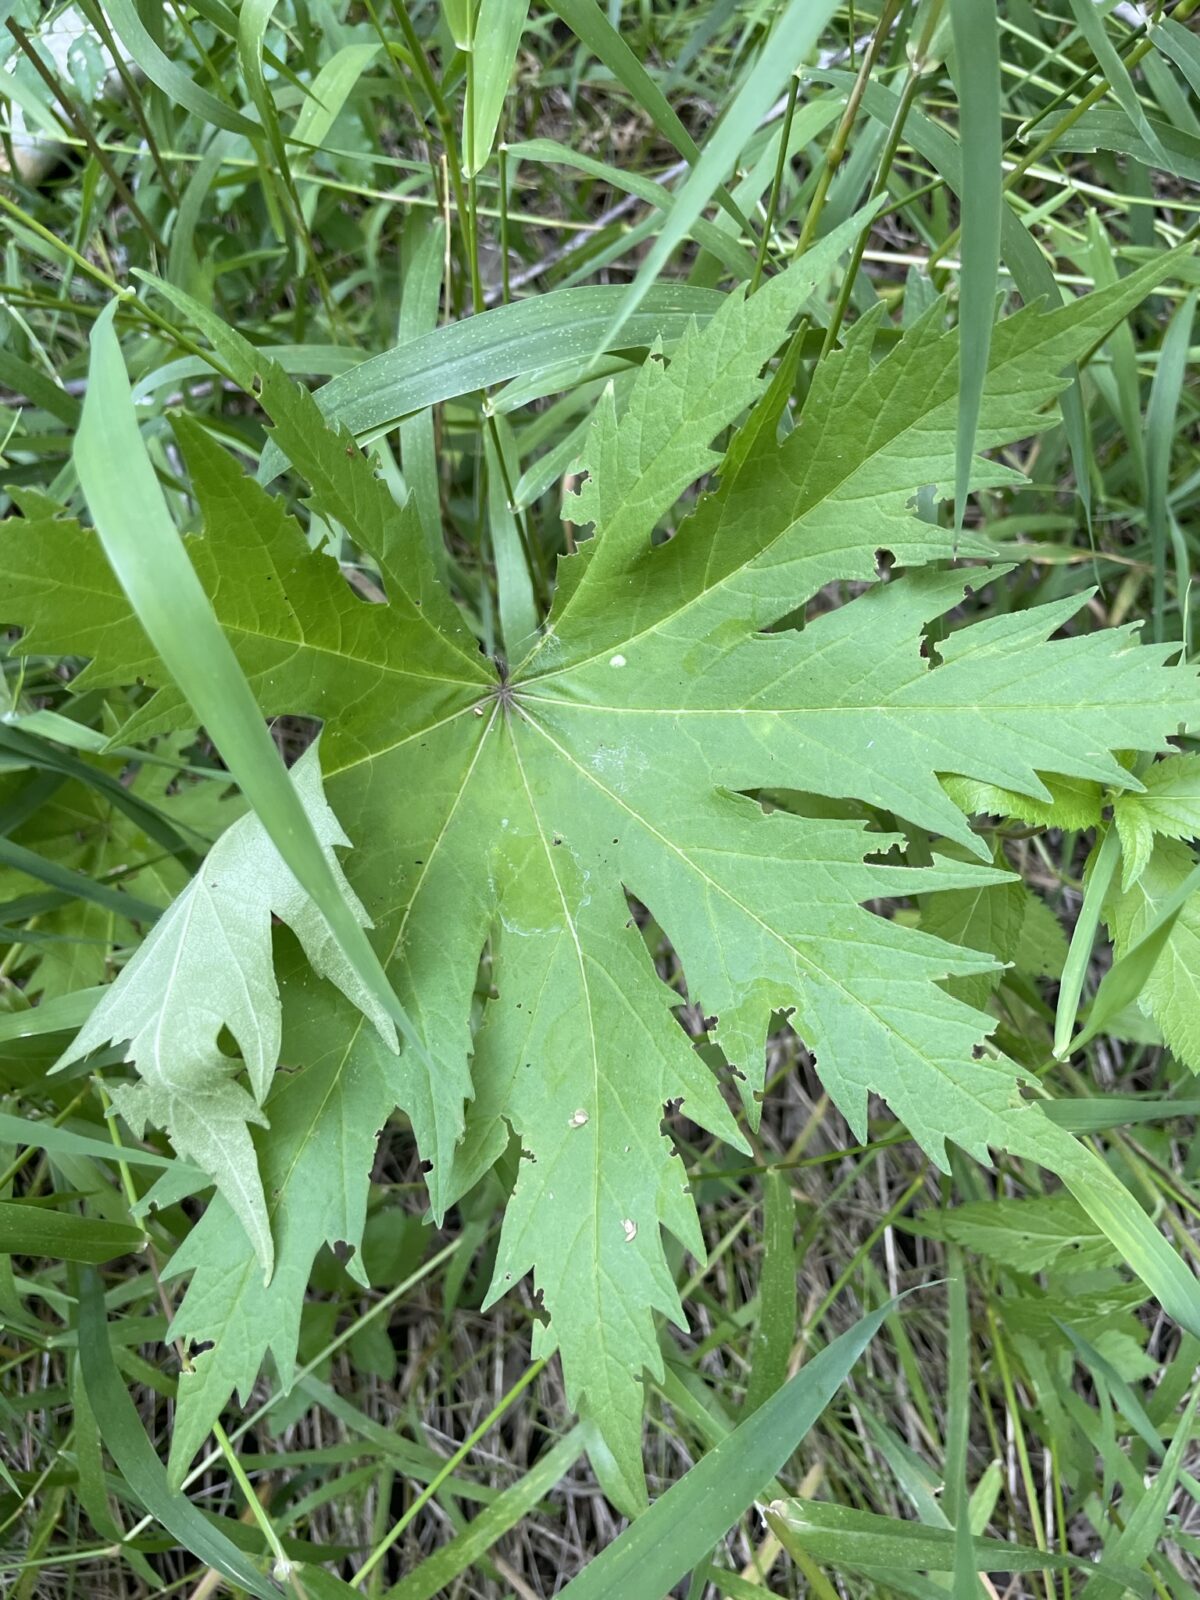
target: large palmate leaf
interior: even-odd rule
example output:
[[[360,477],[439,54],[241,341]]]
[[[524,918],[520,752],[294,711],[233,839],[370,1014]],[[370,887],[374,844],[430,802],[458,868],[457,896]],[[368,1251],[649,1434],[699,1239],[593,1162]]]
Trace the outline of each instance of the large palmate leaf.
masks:
[[[720,1084],[671,1013],[682,997],[661,983],[639,931],[632,897],[665,929],[753,1119],[769,1017],[788,1011],[839,1108],[862,1134],[871,1092],[881,1094],[937,1163],[951,1140],[981,1159],[1003,1147],[1058,1171],[1176,1313],[1200,1327],[1189,1277],[1107,1169],[1027,1101],[1018,1069],[983,1045],[989,1019],[945,985],[993,969],[996,958],[880,916],[866,904],[1005,882],[942,781],[1049,802],[1045,773],[1074,786],[1139,787],[1114,751],[1157,750],[1197,703],[1194,673],[1164,667],[1170,647],[1142,647],[1130,631],[1072,632],[1073,601],[990,618],[930,643],[929,626],[997,570],[936,571],[951,535],[913,513],[916,491],[954,481],[958,345],[931,314],[874,366],[868,328],[819,368],[798,427],[779,442],[780,401],[760,369],[840,245],[836,239],[748,299],[733,295],[703,333],[690,332],[667,365],[651,355],[623,413],[603,401],[584,452],[585,488],[567,514],[596,520],[596,536],[561,565],[553,613],[523,661],[492,666],[474,648],[423,555],[416,514],[398,510],[347,433],[326,430],[312,400],[214,318],[170,290],[273,420],[275,441],[309,484],[315,508],[378,566],[388,604],[360,600],[299,529],[194,422],[177,425],[204,530],[189,542],[197,568],[266,713],[320,716],[327,798],[356,847],[345,862],[400,1000],[422,1033],[433,1068],[390,1059],[334,992],[307,974],[288,984],[281,1074],[255,1137],[279,1266],[265,1288],[226,1195],[210,1207],[174,1266],[195,1272],[176,1321],[180,1336],[213,1341],[181,1386],[180,1455],[191,1451],[234,1386],[245,1391],[268,1348],[286,1377],[295,1350],[296,1307],[313,1253],[324,1239],[356,1241],[372,1134],[394,1099],[412,1119],[437,1215],[488,1171],[515,1133],[523,1153],[497,1253],[493,1298],[531,1271],[544,1309],[536,1346],[561,1351],[570,1400],[602,1425],[605,1484],[626,1505],[640,1499],[641,1374],[662,1372],[653,1312],[683,1316],[661,1229],[703,1254],[686,1175],[660,1125],[667,1104],[733,1143],[743,1140]],[[86,610],[91,684],[141,677],[159,690],[134,717],[133,733],[166,728],[182,713],[84,530],[50,519],[3,532],[7,614],[25,626],[25,649],[61,648]],[[1028,310],[995,329],[978,438],[994,448],[1037,431],[1062,369],[1083,355],[1149,289],[1161,264],[1062,310]],[[682,490],[716,468],[715,435],[750,409],[720,467],[721,481],[664,541],[656,530]],[[819,590],[843,580],[862,592],[845,604],[793,623]],[[65,604],[38,577],[68,554],[76,597]],[[903,865],[908,827],[935,841],[924,866]],[[488,953],[492,990],[473,1029],[479,962]],[[1008,482],[1010,468],[979,460],[975,485]],[[881,548],[905,574],[877,581]],[[984,556],[987,543],[969,533],[959,551]],[[873,808],[871,828],[840,802]]]

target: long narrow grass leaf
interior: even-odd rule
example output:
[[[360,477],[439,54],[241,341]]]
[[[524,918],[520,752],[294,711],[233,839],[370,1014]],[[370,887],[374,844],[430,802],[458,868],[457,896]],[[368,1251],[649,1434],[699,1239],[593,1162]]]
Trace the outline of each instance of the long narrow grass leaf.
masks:
[[[783,1466],[836,1393],[892,1308],[888,1306],[862,1319],[819,1354],[675,1484],[562,1592],[573,1600],[658,1600],[713,1547]]]
[[[93,332],[89,385],[75,451],[76,467],[108,559],[156,650],[216,744],[230,770],[288,867],[318,908],[361,981],[418,1049],[422,1048],[356,916],[343,895],[311,823],[279,757],[248,684],[184,550],[142,442],[133,409],[128,378],[114,328],[115,300],[100,317]]]
[[[93,1268],[81,1270],[78,1318],[79,1352],[87,1395],[109,1453],[127,1485],[155,1519],[201,1562],[259,1600],[280,1600],[284,1589],[259,1573],[235,1545],[186,1498],[168,1487],[165,1471],[117,1371],[111,1351],[101,1283]]]
[[[955,531],[962,528],[991,339],[1000,262],[1002,189],[1001,92],[999,22],[992,0],[950,0],[950,13],[955,43],[955,78],[958,91],[962,161],[962,266],[960,278],[960,388],[955,480]]]
[[[789,0],[745,82],[706,142],[699,159],[679,191],[655,243],[647,253],[618,310],[600,341],[599,350],[613,348],[632,315],[636,312],[677,246],[682,242],[732,168],[742,147],[760,119],[764,107],[770,105],[816,43],[836,6],[836,0]]]

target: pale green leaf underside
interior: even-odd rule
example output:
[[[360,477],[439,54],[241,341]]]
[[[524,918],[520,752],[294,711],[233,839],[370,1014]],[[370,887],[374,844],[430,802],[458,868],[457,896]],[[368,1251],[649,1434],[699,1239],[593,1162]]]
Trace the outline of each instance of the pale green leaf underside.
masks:
[[[241,1222],[268,1279],[275,1262],[265,1197],[248,1125],[266,1125],[261,1106],[280,1056],[281,1010],[272,957],[272,913],[293,929],[315,971],[327,978],[367,1014],[392,1053],[398,1048],[393,1023],[364,989],[317,910],[287,869],[254,814],[234,822],[213,847],[198,873],[146,937],[59,1062],[62,1067],[110,1041],[123,1043],[141,1081],[112,1090],[117,1110],[140,1132],[147,1122],[167,1129],[179,1154],[206,1171]],[[350,903],[365,921],[358,899],[347,889],[332,848],[350,843],[323,797],[316,745],[292,769],[295,785]],[[242,1052],[249,1089],[237,1081],[241,1063],[221,1052],[218,1038],[226,1028]]]

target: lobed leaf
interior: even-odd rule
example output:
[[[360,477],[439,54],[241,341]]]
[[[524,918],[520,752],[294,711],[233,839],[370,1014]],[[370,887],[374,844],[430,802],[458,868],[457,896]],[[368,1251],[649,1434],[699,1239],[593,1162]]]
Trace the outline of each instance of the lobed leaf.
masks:
[[[531,1271],[540,1303],[537,1351],[561,1350],[569,1399],[604,1433],[592,1455],[614,1500],[641,1502],[641,1376],[663,1370],[654,1313],[683,1317],[662,1229],[700,1258],[704,1249],[684,1170],[661,1126],[667,1106],[734,1144],[745,1144],[718,1080],[672,1014],[683,996],[663,985],[636,924],[643,905],[666,934],[753,1121],[769,1019],[783,1011],[812,1051],[827,1091],[861,1136],[871,1094],[881,1095],[939,1165],[951,1140],[981,1160],[1001,1148],[1054,1170],[1177,1318],[1200,1329],[1193,1277],[1108,1167],[1027,1099],[1023,1072],[984,1044],[990,1019],[947,986],[993,972],[995,956],[868,910],[897,897],[990,893],[1008,883],[946,790],[1049,806],[1061,781],[1079,798],[1138,789],[1123,753],[1165,750],[1180,722],[1195,720],[1195,670],[1165,666],[1177,645],[1140,646],[1131,630],[1074,632],[1075,598],[928,634],[963,599],[964,575],[931,568],[953,549],[952,533],[913,514],[916,492],[955,481],[958,344],[929,314],[876,362],[870,320],[817,373],[797,428],[780,444],[776,424],[788,384],[764,392],[759,372],[804,296],[817,260],[798,266],[642,370],[623,415],[603,406],[586,449],[595,537],[560,565],[559,600],[540,640],[511,675],[475,652],[422,544],[415,513],[397,508],[348,433],[324,428],[315,403],[252,347],[172,289],[240,383],[256,392],[321,513],[378,565],[388,604],[359,601],[324,554],[194,427],[180,426],[205,533],[190,542],[196,568],[263,709],[321,716],[328,799],[358,842],[346,872],[376,928],[376,949],[429,1058],[365,1059],[363,1029],[331,1051],[337,993],[304,979],[285,991],[285,1056],[303,1071],[275,1079],[258,1145],[280,1265],[269,1287],[226,1272],[237,1224],[219,1199],[175,1263],[194,1274],[175,1332],[214,1341],[183,1392],[177,1452],[190,1451],[234,1385],[244,1388],[266,1348],[289,1370],[303,1282],[321,1238],[357,1240],[369,1148],[392,1099],[411,1115],[437,1214],[484,1176],[516,1136],[522,1153],[496,1256],[493,1299]],[[1038,431],[1061,377],[1172,266],[1169,256],[1103,292],[1054,310],[1029,309],[996,327],[982,390],[978,445],[993,450]],[[63,629],[35,565],[63,538],[85,559],[88,536],[45,518],[22,528],[10,613],[44,641]],[[118,681],[144,654],[112,594],[93,599],[94,681]],[[661,544],[654,528],[682,487],[714,466],[713,435],[749,406],[751,420],[724,460],[722,480]],[[855,597],[794,627],[796,613],[829,583],[852,583]],[[909,829],[935,837],[926,866],[900,865]],[[975,484],[1010,482],[1007,466],[978,460]],[[176,715],[160,689],[137,726]],[[878,550],[909,570],[881,582]],[[987,539],[971,533],[961,548],[984,557]]]
[[[125,1044],[142,1081],[113,1088],[116,1108],[139,1133],[147,1123],[167,1129],[180,1156],[193,1161],[211,1177],[244,1228],[267,1279],[273,1270],[274,1249],[249,1126],[267,1124],[261,1108],[280,1054],[280,1004],[272,960],[272,913],[293,929],[314,969],[332,982],[370,1017],[390,1052],[397,1049],[394,1025],[341,951],[321,915],[285,865],[256,816],[249,814],[232,825],[210,852],[201,869],[143,941],[57,1064],[63,1068],[110,1041]],[[293,768],[293,780],[339,883],[362,922],[366,920],[335,859],[332,848],[350,843],[323,797],[315,746]],[[221,1030],[228,1029],[241,1049],[250,1088],[236,1081],[240,1063],[220,1049]]]

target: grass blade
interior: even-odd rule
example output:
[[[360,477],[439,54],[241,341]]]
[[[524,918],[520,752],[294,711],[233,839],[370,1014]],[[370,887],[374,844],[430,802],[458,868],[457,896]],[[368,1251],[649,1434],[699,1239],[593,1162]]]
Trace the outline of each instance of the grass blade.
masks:
[[[324,416],[341,421],[363,444],[427,407],[574,360],[590,358],[627,290],[618,284],[561,290],[496,308],[437,329],[354,366],[314,392]],[[682,285],[662,285],[648,292],[642,309],[625,323],[618,348],[645,348],[659,337],[668,345],[682,336],[693,319],[703,325],[713,316],[725,298],[719,292]],[[263,452],[258,481],[268,483],[284,468],[284,458],[271,442]],[[171,287],[143,273],[149,281],[169,296]]]
[[[34,1203],[0,1201],[0,1255],[18,1254],[79,1263],[98,1264],[144,1249],[146,1239],[142,1229],[102,1219],[55,1211]]]
[[[496,134],[528,14],[529,0],[480,0],[470,64],[470,84],[464,132],[465,175],[472,178],[480,172],[492,155]]]
[[[183,1496],[168,1489],[165,1471],[121,1380],[111,1354],[101,1283],[95,1271],[87,1268],[81,1274],[78,1314],[79,1349],[84,1384],[107,1450],[129,1488],[158,1522],[198,1559],[259,1600],[278,1600],[284,1590],[261,1575],[238,1549]]]
[[[817,1562],[911,1574],[923,1572],[951,1573],[956,1560],[956,1536],[952,1530],[864,1511],[853,1507],[801,1499],[773,1503],[767,1517],[788,1550],[799,1550]],[[977,1538],[968,1542],[972,1563],[972,1577],[977,1572],[1035,1572],[1042,1569],[1091,1569],[1086,1561],[996,1539]]]
[[[1103,905],[1116,870],[1120,854],[1120,842],[1115,828],[1110,828],[1094,861],[1078,916],[1061,978],[1053,1042],[1053,1053],[1060,1060],[1068,1051]]]
[[[944,1482],[946,1513],[953,1526],[953,1600],[977,1600],[979,1591],[969,1513],[967,1464],[970,1424],[970,1320],[967,1284],[963,1254],[959,1246],[951,1246],[948,1253],[948,1293],[949,1305],[947,1394],[948,1408]]]
[[[292,131],[292,140],[318,148],[324,143],[355,85],[380,50],[378,43],[367,42],[345,45],[321,68],[310,86],[310,97],[301,108]]]
[[[428,226],[411,217],[406,223],[402,239],[403,287],[396,338],[399,346],[435,330],[442,293],[446,228],[439,218]],[[434,418],[429,407],[399,426],[400,461],[407,488],[414,502],[434,570],[447,583],[447,555],[443,532]]]
[[[615,343],[677,246],[683,241],[732,167],[767,106],[771,105],[817,40],[836,7],[836,0],[790,0],[747,78],[707,142],[700,157],[679,192],[656,241],[646,255],[596,353],[616,347]]]
[[[582,43],[586,45],[631,95],[665,138],[695,167],[701,153],[693,138],[658,86],[609,20],[596,0],[550,0],[552,8]],[[748,230],[746,219],[722,186],[716,190],[716,199],[741,229]]]
[[[862,1319],[824,1350],[665,1493],[562,1592],[572,1600],[659,1600],[688,1570],[699,1562],[778,1473],[833,1397],[891,1309],[891,1304]]]
[[[1198,297],[1194,291],[1180,306],[1171,321],[1163,341],[1147,407],[1145,422],[1145,460],[1147,485],[1147,520],[1151,543],[1151,558],[1154,569],[1150,638],[1160,641],[1164,636],[1166,585],[1165,580],[1169,519],[1168,492],[1178,404],[1188,367],[1190,341]],[[1189,579],[1186,570],[1177,574],[1180,596]]]
[[[487,507],[497,585],[500,622],[506,658],[511,663],[521,661],[536,633],[538,618],[531,575],[517,518],[509,499],[505,458],[508,429],[504,418],[489,418],[483,437],[487,475]]]
[[[37,1037],[61,1032],[76,1031],[87,1019],[107,988],[103,985],[72,992],[24,1009],[0,1015],[0,1045],[15,1040]]]
[[[342,892],[267,729],[253,695],[186,554],[141,439],[124,362],[114,328],[115,300],[106,309],[94,327],[88,390],[74,452],[77,471],[105,552],[148,637],[222,754],[224,761],[295,877],[318,908],[361,981],[397,1023],[408,1042],[424,1053],[373,949]]]
[[[585,1448],[586,1428],[581,1423],[538,1459],[532,1468],[477,1515],[455,1539],[426,1559],[386,1593],[385,1600],[432,1600],[477,1561],[502,1537],[535,1507],[577,1461]]]
[[[123,918],[154,922],[161,914],[161,908],[95,880],[88,875],[49,860],[30,849],[5,838],[0,838],[0,864],[32,877],[58,890],[97,905]]]
[[[253,139],[262,136],[261,127],[197,84],[187,72],[163,52],[143,24],[133,0],[106,0],[105,9],[115,32],[145,76],[172,101],[188,109],[203,120],[221,128]]]
[[[1111,1019],[1137,1000],[1172,931],[1174,925],[1188,898],[1200,888],[1200,864],[1196,865],[1175,891],[1160,907],[1152,924],[1140,940],[1115,961],[1103,977],[1090,1007],[1084,1029],[1070,1041],[1070,1050],[1074,1052],[1103,1032]]]
[[[1141,1280],[1159,1300],[1165,1312],[1188,1331],[1200,1337],[1200,1281],[1118,1177],[1090,1147],[1065,1134],[1053,1169]]]
[[[753,1362],[745,1405],[747,1413],[755,1411],[784,1384],[796,1337],[798,1285],[795,1240],[795,1207],[788,1173],[772,1169],[763,1178],[763,1236],[759,1318],[753,1349]]]
[[[1092,0],[1069,0],[1071,12],[1096,61],[1120,105],[1153,155],[1155,162],[1169,171],[1175,171],[1173,160],[1161,143],[1141,104],[1137,91],[1116,47],[1108,36],[1102,12]]]
[[[1125,1585],[1109,1565],[1110,1560],[1119,1561],[1124,1568],[1138,1567],[1150,1557],[1161,1537],[1185,1454],[1193,1440],[1193,1423],[1199,1391],[1195,1391],[1183,1415],[1178,1421],[1171,1446],[1153,1483],[1131,1512],[1125,1512],[1124,1526],[1101,1560],[1099,1568],[1083,1589],[1079,1600],[1121,1600]]]
[[[960,380],[955,492],[955,531],[961,531],[971,473],[974,444],[988,362],[1000,263],[1002,190],[1001,89],[998,18],[992,0],[950,0],[950,14],[955,45],[955,78],[958,91],[962,169],[962,266],[960,280]]]

